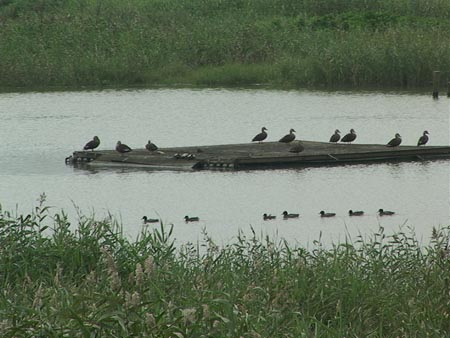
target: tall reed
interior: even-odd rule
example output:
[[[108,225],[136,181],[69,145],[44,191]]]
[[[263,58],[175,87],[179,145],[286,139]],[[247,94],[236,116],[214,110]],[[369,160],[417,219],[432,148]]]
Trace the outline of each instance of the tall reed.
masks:
[[[204,240],[199,244],[176,243],[171,235],[172,228],[162,225],[143,229],[137,239],[129,240],[123,235],[121,226],[111,217],[100,221],[80,214],[78,224],[69,224],[67,214],[55,214],[42,203],[32,215],[16,215],[0,210],[0,333],[2,337],[203,337],[425,337],[444,337],[450,329],[448,298],[450,283],[450,259],[447,244],[450,227],[432,230],[430,244],[420,244],[411,231],[386,236],[382,227],[372,236],[324,248],[319,241],[309,250],[255,235],[249,236],[239,233],[235,242],[220,247],[205,233]]]

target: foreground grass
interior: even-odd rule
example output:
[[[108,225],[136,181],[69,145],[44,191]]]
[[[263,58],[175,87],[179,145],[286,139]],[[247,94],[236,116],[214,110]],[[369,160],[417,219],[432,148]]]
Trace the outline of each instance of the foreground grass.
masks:
[[[137,240],[131,241],[124,237],[118,224],[112,219],[100,221],[80,215],[76,229],[72,231],[65,214],[58,214],[48,219],[50,210],[40,204],[33,215],[15,217],[1,210],[0,230],[0,336],[5,337],[443,337],[449,333],[450,261],[444,248],[449,230],[433,231],[431,244],[422,247],[411,235],[400,233],[393,236],[385,236],[382,229],[369,240],[323,248],[318,244],[312,252],[264,239],[250,238],[240,235],[235,243],[220,249],[206,236],[201,248],[192,245],[176,246],[171,237],[171,229],[163,226],[156,230],[144,230]]]
[[[394,86],[399,87],[430,86],[432,70],[450,71],[450,22],[450,3],[446,0],[370,0],[166,0],[1,0],[0,5],[0,87],[65,86],[89,86],[171,84],[210,85],[243,85],[259,83],[286,86]]]

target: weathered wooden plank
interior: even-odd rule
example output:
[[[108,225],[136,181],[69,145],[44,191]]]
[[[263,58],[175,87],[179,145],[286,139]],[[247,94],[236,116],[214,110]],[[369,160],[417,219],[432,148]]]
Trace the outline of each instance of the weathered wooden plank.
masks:
[[[120,154],[113,150],[85,151],[75,151],[72,156],[74,162],[85,162],[101,164],[143,165],[156,168],[193,169],[230,169],[289,166],[342,164],[360,162],[400,161],[423,160],[438,158],[450,158],[450,146],[401,146],[393,148],[375,144],[339,144],[325,142],[303,141],[304,151],[298,154],[289,152],[293,145],[275,142],[216,145],[162,148],[157,152],[150,152],[144,149],[138,149],[126,154]]]

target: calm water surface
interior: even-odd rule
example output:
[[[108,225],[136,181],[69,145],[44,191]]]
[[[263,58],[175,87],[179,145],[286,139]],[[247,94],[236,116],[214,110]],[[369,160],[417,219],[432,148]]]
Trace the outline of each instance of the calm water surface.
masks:
[[[4,210],[28,213],[36,206],[39,195],[45,193],[53,214],[63,209],[76,221],[76,206],[85,214],[103,218],[110,212],[121,221],[126,234],[134,238],[142,228],[141,216],[160,217],[164,222],[173,224],[175,237],[179,243],[200,241],[205,230],[218,244],[230,243],[239,232],[250,233],[252,227],[259,235],[268,235],[275,239],[284,238],[295,244],[309,245],[320,236],[325,243],[343,241],[348,237],[371,235],[382,225],[388,233],[411,226],[423,241],[428,240],[432,227],[450,225],[449,160],[297,169],[226,172],[192,172],[154,171],[132,168],[96,168],[84,170],[64,165],[64,158],[80,148],[96,134],[101,140],[100,149],[112,149],[118,139],[132,147],[142,148],[149,138],[160,146],[199,145],[248,142],[264,126],[269,128],[269,140],[277,140],[294,127],[299,139],[326,141],[337,127],[345,134],[351,127],[357,131],[359,143],[387,143],[397,131],[402,135],[404,144],[415,144],[425,128],[430,132],[430,145],[449,145],[449,102],[446,98],[431,100],[430,95],[375,93],[334,93],[299,91],[253,90],[218,90],[163,89],[148,90],[0,94],[0,124],[3,146],[0,152],[0,201]],[[301,213],[300,220],[283,221],[280,215],[283,210]],[[375,213],[380,208],[397,211],[397,216],[380,218]],[[351,218],[346,215],[349,209],[366,211],[366,217]],[[186,214],[201,217],[199,224],[185,224],[183,218]],[[320,210],[335,212],[339,215],[333,219],[321,219],[318,214]],[[261,215],[266,212],[278,215],[279,220],[263,223]]]

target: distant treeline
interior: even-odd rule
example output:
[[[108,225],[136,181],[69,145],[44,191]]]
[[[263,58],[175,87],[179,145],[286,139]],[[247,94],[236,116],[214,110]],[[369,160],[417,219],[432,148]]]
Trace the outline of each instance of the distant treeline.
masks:
[[[450,68],[450,2],[446,0],[209,0],[0,0],[0,87],[145,85],[162,84],[213,85],[244,85],[262,83],[279,86],[374,86],[423,87],[431,85],[432,70],[447,72]]]

